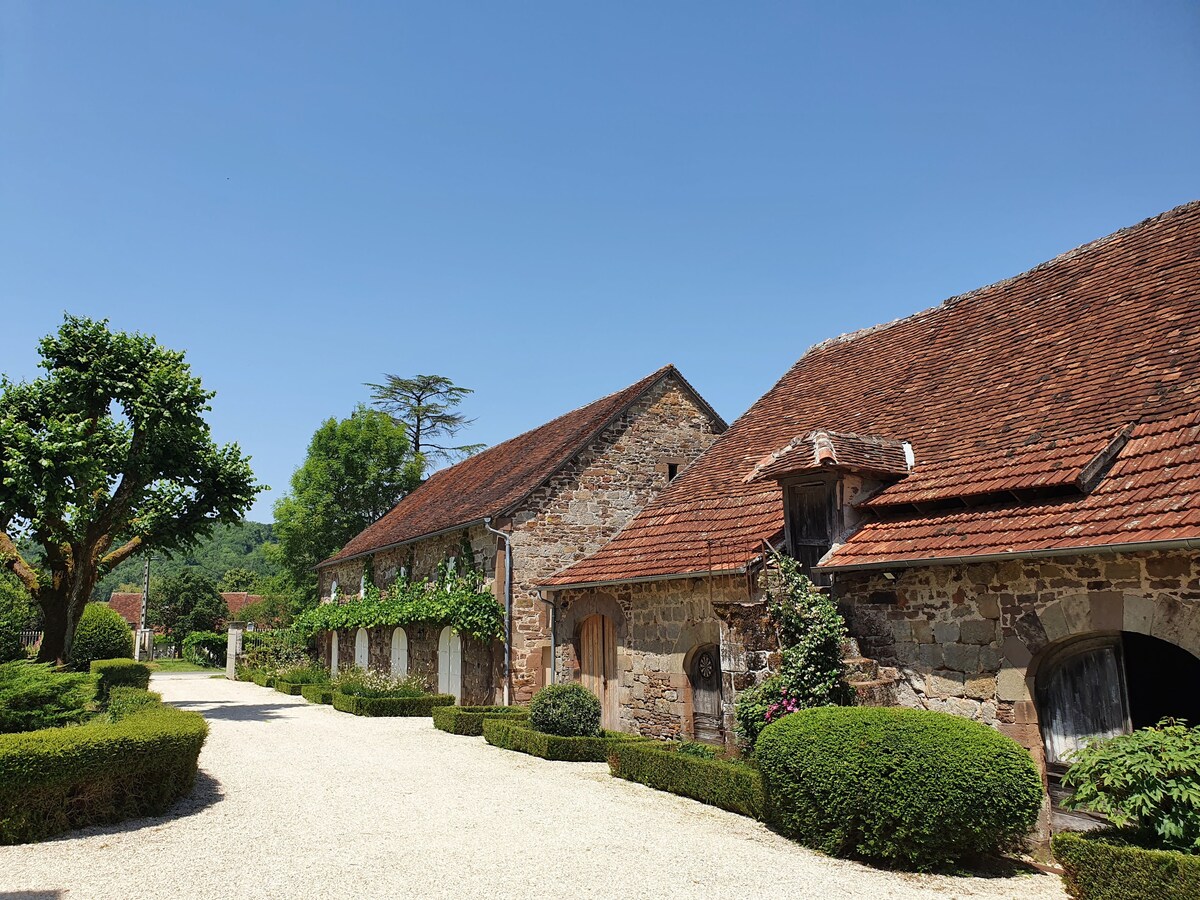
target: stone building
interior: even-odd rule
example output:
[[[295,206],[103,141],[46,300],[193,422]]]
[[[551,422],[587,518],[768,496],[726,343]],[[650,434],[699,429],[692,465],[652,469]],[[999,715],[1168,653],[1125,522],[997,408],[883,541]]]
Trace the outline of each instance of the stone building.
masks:
[[[1117,734],[1173,714],[1200,723],[1200,514],[1200,203],[1189,204],[1077,249],[1009,280],[954,298],[913,316],[816,345],[694,464],[599,552],[544,581],[545,596],[556,604],[562,673],[596,686],[628,731],[729,740],[735,694],[770,671],[773,650],[753,578],[766,542],[794,554],[837,598],[859,647],[851,666],[861,692],[874,701],[947,711],[992,725],[1027,746],[1041,766],[1053,796],[1066,753],[1091,736]],[[596,649],[595,632],[614,638]]]
[[[486,574],[499,603],[504,599],[506,539],[512,546],[511,699],[523,703],[548,680],[551,663],[548,608],[538,595],[537,584],[568,564],[598,550],[660,491],[706,449],[727,426],[673,366],[667,366],[630,386],[438,472],[319,567],[319,589],[323,603],[361,593],[366,570],[383,589],[402,573],[415,580],[433,575],[438,565],[453,559],[455,566],[471,565]],[[354,664],[383,671],[420,674],[468,704],[504,701],[503,644],[491,647],[437,627],[375,628],[320,636],[318,644],[322,661],[337,668]],[[507,537],[490,532],[486,523]]]

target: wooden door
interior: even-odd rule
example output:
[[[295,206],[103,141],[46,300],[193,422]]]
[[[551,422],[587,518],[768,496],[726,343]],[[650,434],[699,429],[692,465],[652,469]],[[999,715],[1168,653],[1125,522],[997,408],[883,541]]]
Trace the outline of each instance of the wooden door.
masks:
[[[330,667],[332,676],[336,677],[339,668],[338,649],[338,633],[332,630],[331,634]]]
[[[408,675],[408,644],[406,632],[400,627],[396,627],[393,632],[391,643],[391,673],[394,678],[402,678]]]
[[[1104,738],[1126,733],[1130,730],[1130,717],[1120,639],[1091,644],[1057,660],[1049,661],[1048,671],[1038,677],[1039,710],[1047,760],[1048,764],[1065,763],[1071,752],[1081,747],[1089,738]]]
[[[356,634],[355,645],[355,666],[364,671],[368,669],[369,665],[369,637],[366,628],[359,628]]]
[[[438,680],[440,693],[453,695],[456,701],[461,700],[461,677],[462,659],[461,638],[452,628],[447,627],[442,630],[439,641]]]
[[[582,684],[600,699],[602,711],[602,727],[607,730],[619,730],[619,716],[615,628],[611,619],[602,615],[594,615],[584,620],[580,627],[580,667]]]
[[[720,745],[723,741],[721,698],[721,676],[718,650],[714,645],[702,648],[694,654],[688,674],[692,688],[693,726],[693,735],[696,740]]]

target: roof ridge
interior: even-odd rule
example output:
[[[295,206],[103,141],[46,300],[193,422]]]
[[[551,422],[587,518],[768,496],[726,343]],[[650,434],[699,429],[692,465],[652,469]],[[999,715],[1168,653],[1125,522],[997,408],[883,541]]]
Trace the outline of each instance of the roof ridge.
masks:
[[[849,342],[946,309],[984,293],[1007,286],[1052,267],[1098,249],[1110,243],[1155,224],[1200,207],[1200,199],[1190,201],[1074,247],[1019,273],[997,281],[947,298],[938,304],[895,319],[830,337],[811,345],[802,357],[831,346]]]
[[[426,483],[434,477],[451,471],[460,465],[488,454],[570,416],[609,400],[642,385],[648,386],[668,371],[676,369],[673,364],[667,364],[654,372],[624,387],[567,411],[555,417],[488,447],[445,468],[436,471],[422,484]]]

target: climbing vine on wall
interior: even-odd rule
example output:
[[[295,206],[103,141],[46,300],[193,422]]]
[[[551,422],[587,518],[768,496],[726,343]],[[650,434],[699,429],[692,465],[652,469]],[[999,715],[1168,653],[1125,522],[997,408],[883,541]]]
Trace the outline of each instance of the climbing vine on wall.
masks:
[[[736,707],[739,735],[745,747],[751,748],[759,733],[768,723],[798,709],[850,703],[853,695],[844,680],[841,647],[847,635],[845,623],[832,597],[821,591],[802,573],[796,560],[780,553],[772,552],[761,576],[769,615],[775,629],[782,656],[779,672],[738,696]]]
[[[399,579],[382,592],[369,578],[362,596],[340,603],[325,603],[298,616],[292,628],[307,638],[323,631],[418,624],[453,627],[457,632],[485,641],[497,639],[504,635],[503,611],[493,594],[484,588],[482,574],[471,569],[459,572],[447,562],[439,566],[435,577],[421,580]]]

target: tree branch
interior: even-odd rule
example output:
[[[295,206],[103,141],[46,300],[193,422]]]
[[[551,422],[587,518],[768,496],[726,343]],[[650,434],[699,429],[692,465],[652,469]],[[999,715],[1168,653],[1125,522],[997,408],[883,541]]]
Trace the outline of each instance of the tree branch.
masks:
[[[143,540],[142,536],[135,536],[123,545],[105,555],[99,560],[99,564],[105,566],[114,566],[125,560],[140,548],[143,544]]]
[[[34,570],[23,558],[15,543],[6,532],[0,531],[0,566],[12,572],[22,583],[31,596],[36,596],[40,587],[37,574]]]

